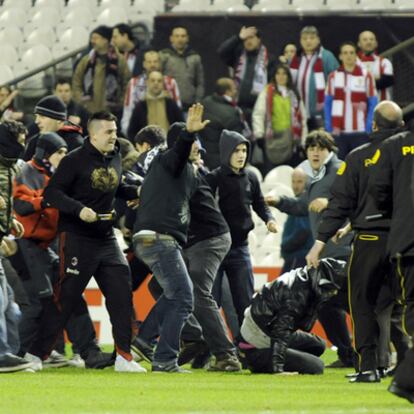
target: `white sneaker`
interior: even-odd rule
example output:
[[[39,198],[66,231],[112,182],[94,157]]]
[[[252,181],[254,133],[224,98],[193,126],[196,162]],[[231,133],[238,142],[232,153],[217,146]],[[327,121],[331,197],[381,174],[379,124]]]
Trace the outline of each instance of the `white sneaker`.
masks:
[[[115,371],[118,372],[130,372],[141,373],[145,373],[148,371],[138,363],[133,360],[129,361],[120,355],[117,355],[115,362]]]
[[[74,354],[71,359],[68,360],[68,365],[72,367],[79,368],[85,368],[85,362],[81,357],[79,354]]]
[[[32,366],[30,368],[34,371],[40,371],[43,369],[43,365],[42,360],[38,357],[29,353],[27,353],[24,355],[24,359],[25,359],[28,361],[32,362]]]

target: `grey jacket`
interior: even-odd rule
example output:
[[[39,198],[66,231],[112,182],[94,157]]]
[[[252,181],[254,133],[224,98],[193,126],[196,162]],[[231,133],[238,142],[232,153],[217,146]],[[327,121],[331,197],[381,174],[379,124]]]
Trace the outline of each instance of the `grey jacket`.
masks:
[[[175,78],[179,88],[184,109],[187,109],[192,103],[200,102],[204,95],[204,73],[200,55],[193,50],[188,48],[185,50],[183,54],[179,54],[176,50],[170,47],[160,51],[162,70],[163,74]]]
[[[332,185],[342,161],[334,154],[330,160],[326,165],[326,172],[322,179],[318,181],[309,184],[305,192],[299,198],[294,198],[282,196],[280,202],[277,206],[279,210],[288,214],[299,216],[305,216],[309,215],[310,225],[312,233],[314,239],[316,239],[319,225],[322,219],[323,212],[321,213],[310,212],[308,209],[310,203],[317,198],[330,198]],[[335,245],[330,239],[326,245],[322,256],[342,259],[348,257],[351,251],[350,246],[353,237],[353,233],[350,234],[341,239],[339,243]]]

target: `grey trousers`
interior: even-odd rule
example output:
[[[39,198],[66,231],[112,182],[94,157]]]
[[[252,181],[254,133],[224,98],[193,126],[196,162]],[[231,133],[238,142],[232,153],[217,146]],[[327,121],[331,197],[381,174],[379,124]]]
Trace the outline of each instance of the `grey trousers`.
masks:
[[[219,266],[231,247],[231,238],[229,232],[220,236],[210,238],[197,243],[184,250],[184,256],[186,260],[190,277],[193,283],[194,289],[194,310],[193,314],[198,321],[202,328],[204,337],[211,351],[214,355],[218,355],[226,353],[235,353],[235,349],[233,344],[228,337],[225,325],[217,304],[212,295],[212,290]]]

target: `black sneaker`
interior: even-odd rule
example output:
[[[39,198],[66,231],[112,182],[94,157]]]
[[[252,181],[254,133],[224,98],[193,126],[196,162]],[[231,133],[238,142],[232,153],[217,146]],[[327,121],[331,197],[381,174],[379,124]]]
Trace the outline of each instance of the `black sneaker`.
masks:
[[[181,368],[174,360],[173,362],[165,363],[154,363],[153,361],[152,368],[152,372],[155,373],[174,373],[187,374],[191,374],[192,372],[188,370]]]
[[[368,370],[370,371],[366,371],[360,372],[354,377],[349,380],[350,383],[379,383],[381,380],[379,373],[377,370]]]
[[[139,337],[137,337],[132,341],[131,346],[131,350],[144,360],[150,363],[153,361],[154,352],[153,347]]]
[[[115,361],[113,357],[113,353],[107,353],[95,350],[89,352],[87,357],[85,360],[85,367],[91,369],[102,369],[114,365]]]
[[[398,385],[394,380],[390,385],[388,389],[389,392],[399,397],[404,398],[409,401],[409,402],[414,403],[414,390],[410,390],[402,387]]]
[[[15,372],[20,371],[31,368],[32,366],[32,362],[27,361],[26,359],[19,357],[9,353],[8,353],[1,357],[0,358],[0,373]]]
[[[182,341],[180,349],[180,353],[178,359],[178,365],[181,366],[190,362],[195,359],[198,355],[207,352],[209,349],[207,343],[204,341]]]
[[[208,364],[212,356],[209,350],[208,349],[204,352],[202,352],[196,355],[191,364],[191,368],[194,369],[201,369],[205,368]]]

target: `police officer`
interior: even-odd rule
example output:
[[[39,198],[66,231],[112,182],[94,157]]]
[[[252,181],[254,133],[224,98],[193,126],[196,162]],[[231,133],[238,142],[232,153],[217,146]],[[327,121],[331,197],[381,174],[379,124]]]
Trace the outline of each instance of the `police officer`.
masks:
[[[353,244],[353,252],[349,261],[349,306],[354,328],[355,347],[359,357],[358,374],[349,381],[354,382],[380,382],[377,354],[379,335],[379,328],[375,312],[379,293],[389,272],[389,262],[386,250],[390,220],[381,215],[372,196],[368,194],[368,180],[379,159],[381,146],[385,139],[395,134],[403,124],[401,107],[390,101],[384,101],[376,107],[374,114],[374,131],[369,138],[369,143],[361,146],[350,153],[338,171],[337,176],[331,189],[331,198],[318,229],[318,235],[314,245],[307,256],[307,263],[311,266],[317,266],[320,255],[326,243],[340,228],[348,218],[356,233]],[[367,220],[367,215],[372,220]]]
[[[395,267],[401,289],[401,297],[403,305],[403,327],[407,335],[414,335],[414,222],[413,218],[414,198],[414,132],[405,132],[397,135],[386,141],[382,147],[378,161],[378,167],[373,175],[370,190],[379,208],[392,216],[387,250]],[[392,393],[414,403],[414,347],[405,352],[405,358],[397,368],[394,379],[388,390]]]

